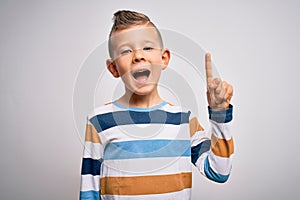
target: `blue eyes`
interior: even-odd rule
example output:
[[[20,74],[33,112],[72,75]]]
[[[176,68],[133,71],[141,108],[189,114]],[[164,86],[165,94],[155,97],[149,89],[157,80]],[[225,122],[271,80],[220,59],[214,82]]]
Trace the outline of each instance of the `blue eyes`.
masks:
[[[120,54],[124,55],[132,53],[133,50],[129,49],[126,49],[120,52],[122,53]],[[154,49],[155,48],[149,47],[144,47],[143,50],[146,51],[150,51]]]
[[[132,52],[132,50],[128,49],[123,51],[122,50],[121,54],[128,54]]]
[[[148,51],[152,50],[154,48],[150,47],[144,47],[143,50]]]

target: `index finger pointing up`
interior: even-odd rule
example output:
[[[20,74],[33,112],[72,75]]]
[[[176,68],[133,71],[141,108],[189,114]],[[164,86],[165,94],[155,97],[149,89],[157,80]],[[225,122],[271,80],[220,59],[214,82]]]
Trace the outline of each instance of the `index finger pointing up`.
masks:
[[[205,61],[206,75],[206,79],[207,83],[210,83],[212,81],[213,77],[212,64],[211,59],[211,55],[210,53],[206,53],[205,56]]]

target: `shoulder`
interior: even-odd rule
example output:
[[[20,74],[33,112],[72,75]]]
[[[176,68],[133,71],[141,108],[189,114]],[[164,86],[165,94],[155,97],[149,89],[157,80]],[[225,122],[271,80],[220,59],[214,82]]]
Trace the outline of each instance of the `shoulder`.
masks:
[[[185,113],[191,113],[189,109],[186,108],[179,105],[175,105],[169,102],[167,102],[165,106],[164,105],[163,110],[167,111],[165,112],[178,113],[180,112]]]
[[[110,113],[114,112],[119,108],[116,108],[112,102],[108,102],[103,105],[96,107],[91,111],[89,113],[87,117],[89,119],[90,119],[96,116]]]
[[[179,113],[179,112],[188,114],[189,116],[189,122],[192,127],[196,127],[194,128],[198,131],[200,130],[204,130],[204,129],[200,124],[198,116],[188,108],[176,105],[172,105],[174,104],[168,102],[166,106],[166,110],[168,110],[168,112]]]

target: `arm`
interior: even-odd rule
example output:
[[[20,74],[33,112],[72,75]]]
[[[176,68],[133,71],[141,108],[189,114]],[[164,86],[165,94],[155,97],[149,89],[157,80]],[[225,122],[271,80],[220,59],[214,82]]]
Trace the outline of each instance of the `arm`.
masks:
[[[231,104],[229,109],[225,111],[217,112],[209,109],[210,117],[211,133],[211,137],[205,137],[206,132],[202,131],[196,132],[192,137],[192,162],[199,170],[204,176],[211,180],[219,183],[223,183],[227,181],[229,177],[232,165],[232,158],[234,151],[234,146],[233,139],[230,132],[228,123],[232,118],[232,108]],[[222,121],[219,119],[226,119],[222,117],[227,116],[227,121]]]
[[[100,169],[102,161],[102,157],[103,147],[99,136],[93,124],[88,120],[86,127],[85,143],[84,148],[82,164],[81,176],[80,195],[80,200],[100,200]]]
[[[192,161],[197,167],[201,173],[211,180],[221,183],[227,182],[230,173],[232,162],[232,156],[234,152],[234,147],[233,140],[228,124],[232,119],[232,106],[230,102],[233,92],[232,86],[226,82],[212,77],[212,67],[210,54],[206,54],[206,69],[207,87],[208,89],[207,94],[210,124],[211,128],[211,136],[205,136],[204,130],[196,130],[195,132],[191,132],[192,140]]]

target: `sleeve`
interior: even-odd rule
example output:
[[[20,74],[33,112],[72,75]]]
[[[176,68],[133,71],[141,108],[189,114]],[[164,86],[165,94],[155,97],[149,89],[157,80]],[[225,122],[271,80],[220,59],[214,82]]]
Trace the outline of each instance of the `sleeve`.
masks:
[[[192,163],[198,168],[202,175],[213,181],[220,183],[223,183],[227,181],[229,177],[232,165],[232,159],[234,152],[234,145],[233,138],[230,131],[229,127],[229,123],[232,119],[232,112],[233,108],[231,104],[228,109],[224,110],[211,110],[209,107],[209,119],[210,127],[209,131],[204,131],[196,118],[192,118],[190,121],[191,140],[192,144],[191,150],[192,152]]]
[[[88,120],[86,127],[86,131],[85,138],[83,155],[82,162],[81,176],[80,195],[80,200],[101,200],[100,193],[100,170],[102,162],[103,146],[99,134],[96,129],[94,125]]]

